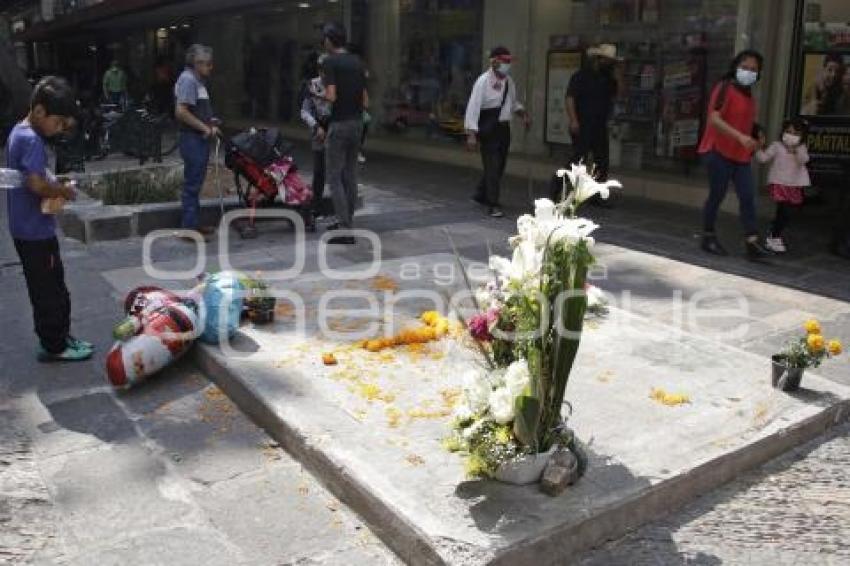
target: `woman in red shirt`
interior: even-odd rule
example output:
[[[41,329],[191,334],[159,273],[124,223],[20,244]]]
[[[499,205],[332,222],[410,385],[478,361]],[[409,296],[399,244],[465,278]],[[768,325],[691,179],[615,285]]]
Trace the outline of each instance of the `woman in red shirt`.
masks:
[[[716,237],[715,228],[718,211],[725,197],[730,181],[734,183],[739,202],[740,216],[746,238],[745,245],[747,257],[752,260],[759,260],[771,254],[759,244],[755,205],[755,187],[751,165],[753,152],[763,145],[763,135],[757,132],[756,119],[756,107],[751,88],[759,78],[763,63],[763,56],[756,51],[746,50],[735,56],[726,75],[714,86],[710,97],[707,115],[707,124],[698,149],[700,154],[704,154],[709,176],[710,191],[703,210],[703,223],[704,233],[701,246],[704,251],[717,255],[728,255]]]

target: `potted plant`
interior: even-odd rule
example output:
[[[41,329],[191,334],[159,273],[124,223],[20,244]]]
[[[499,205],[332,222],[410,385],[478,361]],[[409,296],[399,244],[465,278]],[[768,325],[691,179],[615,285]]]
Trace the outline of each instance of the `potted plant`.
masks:
[[[579,463],[579,475],[583,472],[585,457],[571,431],[566,427],[564,413],[566,388],[580,342],[584,319],[588,308],[587,272],[594,259],[591,251],[594,241],[590,235],[598,226],[588,219],[577,217],[575,212],[583,202],[596,195],[607,199],[610,187],[621,185],[617,181],[597,182],[583,165],[574,165],[571,169],[557,171],[564,184],[561,203],[556,204],[548,199],[536,200],[534,215],[523,215],[517,221],[517,234],[509,240],[513,253],[511,259],[491,255],[489,263],[494,278],[482,287],[470,290],[477,311],[466,322],[473,342],[482,354],[483,367],[468,372],[464,377],[462,401],[456,409],[453,434],[447,440],[447,448],[467,453],[467,473],[474,477],[489,477],[510,483],[523,484],[539,481],[548,459],[559,447],[573,452]],[[572,188],[567,191],[567,178]]]
[[[820,324],[817,320],[812,319],[805,322],[804,327],[806,334],[801,338],[789,341],[780,352],[772,356],[772,386],[785,391],[795,391],[799,388],[803,373],[806,368],[818,367],[825,358],[839,355],[843,349],[840,341],[836,339],[825,341]]]

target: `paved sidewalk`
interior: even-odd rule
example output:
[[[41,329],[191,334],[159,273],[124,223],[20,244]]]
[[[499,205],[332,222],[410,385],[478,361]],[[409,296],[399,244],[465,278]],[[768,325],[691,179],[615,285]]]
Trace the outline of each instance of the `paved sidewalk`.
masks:
[[[670,517],[639,529],[620,540],[608,544],[590,553],[578,563],[582,566],[656,566],[677,565],[714,566],[722,564],[756,566],[836,566],[850,563],[850,455],[850,425],[844,425],[821,438],[804,445],[702,498]]]
[[[79,364],[39,364],[35,360],[28,301],[19,265],[0,267],[0,321],[17,331],[4,334],[0,355],[0,563],[89,565],[130,564],[160,565],[233,564],[396,564],[397,560],[358,519],[323,488],[264,433],[244,417],[216,387],[185,360],[138,390],[117,394],[106,384],[103,363],[110,341],[110,328],[118,317],[120,296],[100,275],[102,270],[139,264],[140,242],[85,247],[67,239],[62,245],[73,306],[73,327],[76,334],[95,341],[98,351],[93,361]],[[183,252],[175,247],[160,253]]]
[[[71,289],[76,333],[99,343],[98,361],[74,366],[40,365],[34,362],[29,306],[16,257],[5,231],[6,218],[0,216],[0,321],[16,330],[0,348],[0,415],[4,446],[16,446],[0,455],[0,478],[0,524],[13,526],[0,534],[0,556],[29,556],[39,563],[122,564],[268,563],[381,564],[396,560],[366,527],[245,418],[189,365],[184,364],[134,393],[117,396],[105,386],[102,363],[121,297],[115,282],[101,275],[127,269],[126,284],[140,264],[141,242],[134,240],[85,246],[67,240],[62,246]],[[589,210],[600,224],[599,240],[650,252],[646,255],[608,254],[609,278],[598,283],[612,292],[633,291],[635,309],[661,324],[670,319],[669,298],[676,288],[688,296],[727,280],[750,300],[750,333],[734,345],[764,356],[796,332],[804,317],[819,316],[830,331],[850,342],[850,264],[820,252],[823,236],[808,237],[804,224],[794,228],[796,247],[793,255],[770,266],[753,265],[737,257],[718,260],[700,254],[692,237],[696,211],[624,199],[612,210]],[[363,173],[367,207],[357,224],[381,233],[386,259],[448,251],[443,228],[450,228],[464,255],[483,260],[488,239],[499,250],[514,221],[488,219],[465,198],[476,177],[473,171],[370,156]],[[631,547],[658,544],[667,559],[648,563],[677,564],[706,550],[734,565],[735,553],[720,553],[721,537],[742,532],[742,528],[791,511],[786,499],[766,496],[753,504],[735,483],[729,489],[730,512],[714,521],[700,507],[677,515],[630,538],[619,557],[627,557]],[[823,473],[818,450],[807,456],[789,484],[808,482],[836,495],[824,512],[799,516],[799,529],[823,533],[846,515],[847,483],[839,474]],[[260,265],[285,266],[292,259],[287,226],[262,226],[259,240],[233,242],[234,252],[258,255]],[[193,262],[192,247],[168,240],[153,250],[156,261]],[[817,373],[839,382],[850,383],[846,356],[824,365]],[[510,181],[508,212],[519,213],[526,195],[524,181]],[[369,259],[368,249],[336,250],[334,261],[353,263]],[[664,525],[673,525],[684,536],[700,539],[691,546],[682,538],[653,539]],[[822,563],[840,563],[844,549],[828,546]],[[784,541],[767,541],[763,547],[795,558]],[[771,486],[770,471],[752,475],[753,486]],[[677,259],[675,270],[657,270],[662,257]],[[736,220],[724,217],[723,225],[736,234]],[[720,331],[742,321],[715,321]],[[729,516],[739,517],[739,524],[725,526]],[[310,256],[307,269],[316,269],[316,257]],[[823,446],[840,446],[844,435]],[[791,290],[803,288],[815,294],[801,295]],[[144,554],[158,548],[160,555]]]

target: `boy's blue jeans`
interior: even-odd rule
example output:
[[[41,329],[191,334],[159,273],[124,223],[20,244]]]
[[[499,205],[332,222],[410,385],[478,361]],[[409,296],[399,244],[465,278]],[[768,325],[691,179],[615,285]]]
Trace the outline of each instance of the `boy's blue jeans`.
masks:
[[[182,204],[182,216],[181,227],[185,229],[197,229],[199,225],[199,214],[200,210],[199,195],[205,179],[209,157],[210,142],[197,132],[180,131],[179,147],[180,155],[184,162],[184,182],[181,200]]]
[[[755,189],[752,169],[750,163],[739,163],[728,159],[716,152],[711,152],[705,155],[705,160],[709,177],[710,191],[703,210],[703,227],[706,234],[713,234],[719,209],[726,195],[730,181],[734,184],[739,202],[740,217],[746,237],[758,234],[755,204]]]

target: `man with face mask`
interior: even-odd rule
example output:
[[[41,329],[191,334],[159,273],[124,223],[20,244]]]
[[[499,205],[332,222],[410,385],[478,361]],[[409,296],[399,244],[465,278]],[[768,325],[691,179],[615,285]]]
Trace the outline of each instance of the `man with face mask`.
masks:
[[[490,217],[499,218],[504,216],[500,204],[500,186],[511,142],[510,129],[510,121],[514,112],[522,117],[525,128],[530,127],[530,119],[523,106],[519,103],[515,83],[509,74],[512,60],[511,52],[501,45],[490,50],[490,68],[479,77],[473,87],[467,106],[465,120],[465,127],[467,134],[467,148],[472,152],[478,145],[481,154],[483,169],[483,174],[473,198],[475,202],[487,206]]]
[[[618,61],[616,46],[608,43],[587,49],[588,64],[572,76],[567,89],[566,98],[566,107],[569,119],[574,151],[572,160],[575,164],[580,161],[595,167],[595,173],[599,180],[607,180],[609,160],[609,138],[607,124],[613,109],[614,101],[620,92],[622,82],[615,71]]]

